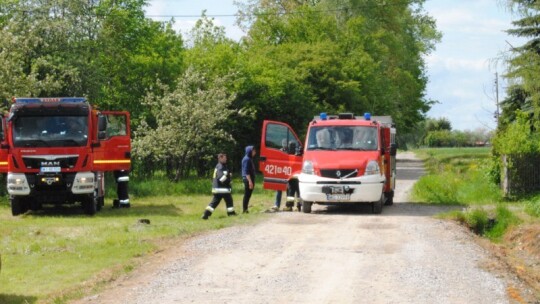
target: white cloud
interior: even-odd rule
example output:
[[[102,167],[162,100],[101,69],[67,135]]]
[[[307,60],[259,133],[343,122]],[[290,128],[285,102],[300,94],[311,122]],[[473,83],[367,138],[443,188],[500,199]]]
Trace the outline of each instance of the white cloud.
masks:
[[[443,69],[450,72],[461,71],[480,71],[485,70],[489,67],[489,62],[486,58],[478,59],[458,58],[450,57],[446,57],[440,56],[436,54],[432,54],[425,59],[429,69]]]

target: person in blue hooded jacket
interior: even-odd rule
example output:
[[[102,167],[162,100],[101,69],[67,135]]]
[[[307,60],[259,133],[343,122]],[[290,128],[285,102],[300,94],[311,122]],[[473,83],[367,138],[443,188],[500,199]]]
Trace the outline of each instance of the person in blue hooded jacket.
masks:
[[[248,213],[248,207],[249,201],[253,191],[255,183],[255,167],[253,161],[253,159],[256,154],[256,149],[252,146],[247,146],[245,149],[245,155],[242,160],[241,164],[242,172],[242,178],[244,185],[243,208],[243,213]]]

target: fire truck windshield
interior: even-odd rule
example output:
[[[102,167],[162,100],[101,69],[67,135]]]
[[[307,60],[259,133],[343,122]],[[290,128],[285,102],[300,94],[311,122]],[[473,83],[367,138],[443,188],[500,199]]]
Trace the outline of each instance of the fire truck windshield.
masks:
[[[368,151],[377,150],[378,146],[377,131],[377,127],[359,126],[319,126],[310,128],[310,132],[308,136],[308,143],[307,150],[349,150]]]
[[[85,146],[88,141],[88,116],[18,116],[13,123],[13,141],[15,147],[64,147]]]

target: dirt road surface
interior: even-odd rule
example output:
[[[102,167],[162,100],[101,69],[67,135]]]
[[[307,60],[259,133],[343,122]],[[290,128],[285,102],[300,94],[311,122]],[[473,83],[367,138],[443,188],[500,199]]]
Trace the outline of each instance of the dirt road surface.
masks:
[[[384,207],[382,215],[372,215],[369,208],[336,208],[314,205],[312,214],[281,212],[271,215],[269,219],[255,225],[227,228],[190,239],[158,256],[155,261],[145,265],[101,294],[82,299],[79,303],[491,303],[512,303],[507,294],[509,282],[501,276],[487,271],[485,266],[496,262],[490,255],[474,242],[474,236],[463,228],[451,222],[432,218],[434,214],[444,211],[446,207],[412,204],[408,200],[408,195],[414,182],[423,174],[422,164],[410,153],[400,153],[399,157],[395,204]]]

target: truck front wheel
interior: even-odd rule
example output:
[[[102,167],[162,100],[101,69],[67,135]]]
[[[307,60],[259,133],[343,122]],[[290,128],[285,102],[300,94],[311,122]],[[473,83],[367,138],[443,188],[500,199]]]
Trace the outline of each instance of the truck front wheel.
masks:
[[[10,198],[10,201],[12,213],[13,216],[17,216],[26,212],[27,210],[25,202],[22,198],[15,196],[14,196]]]
[[[93,215],[96,213],[97,209],[97,205],[98,203],[97,198],[95,198],[94,194],[91,194],[83,200],[82,205],[83,205],[84,213],[88,215]]]
[[[311,213],[312,205],[313,203],[309,201],[303,201],[302,204],[302,209],[303,213]]]

